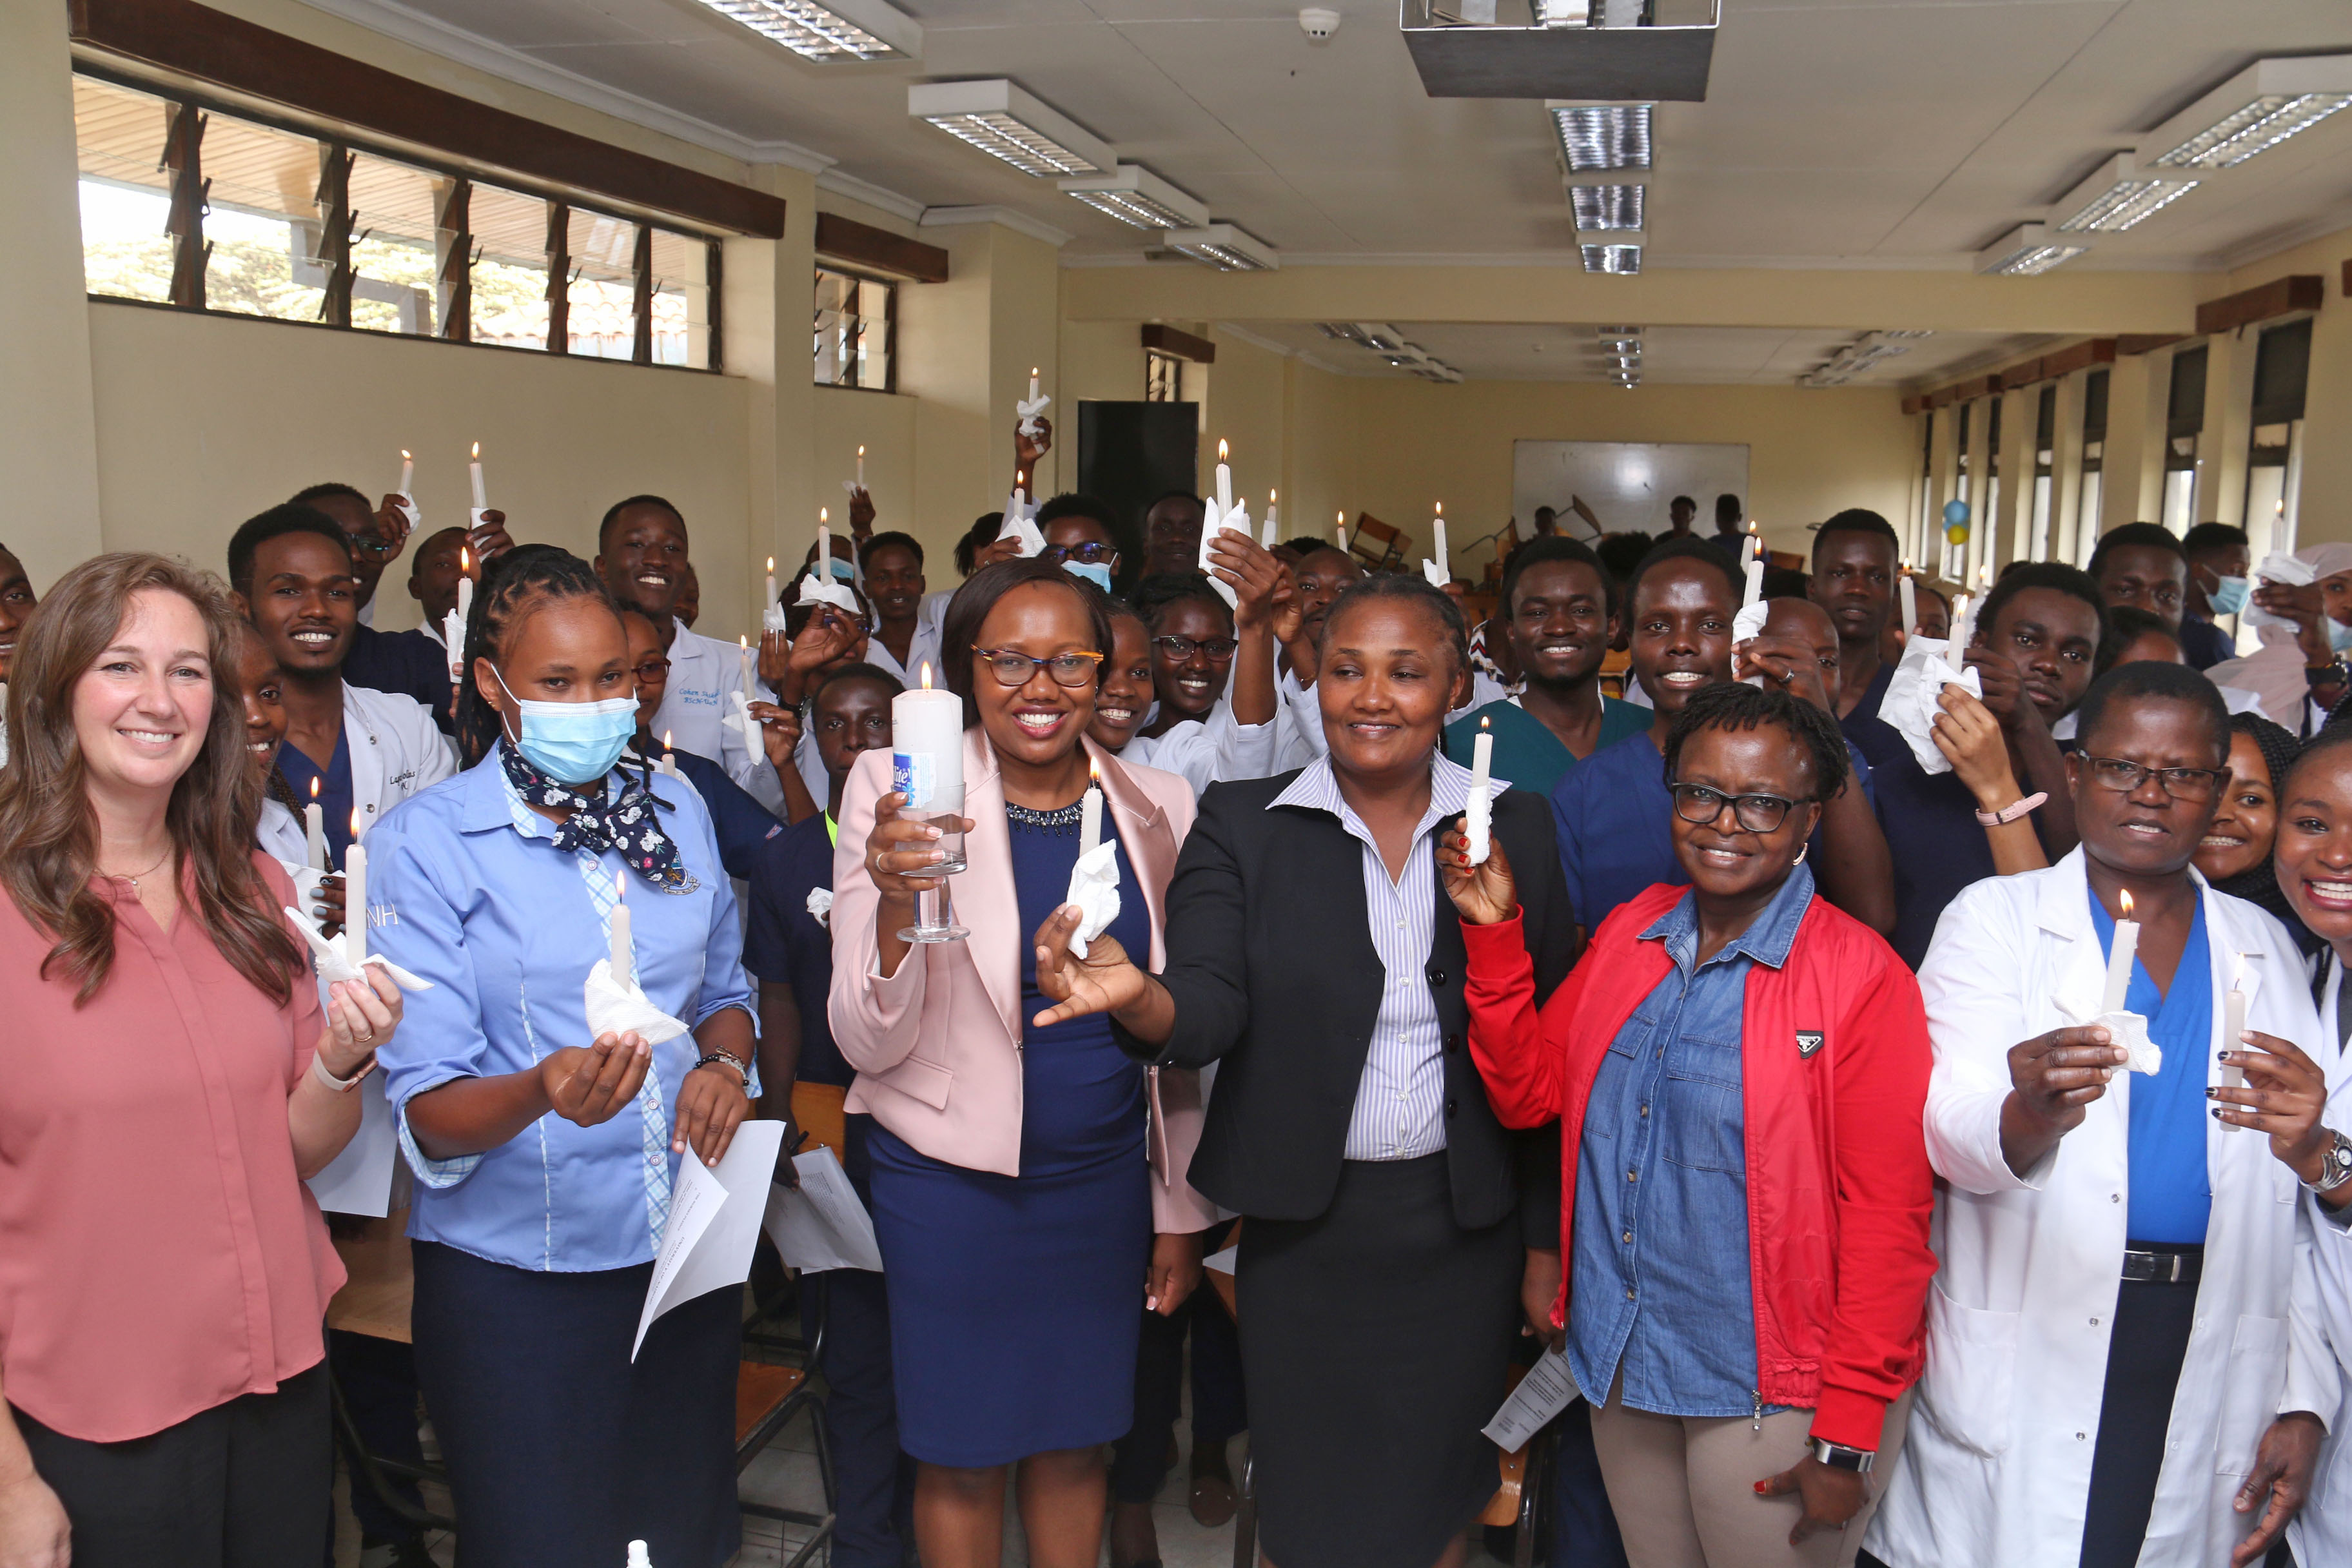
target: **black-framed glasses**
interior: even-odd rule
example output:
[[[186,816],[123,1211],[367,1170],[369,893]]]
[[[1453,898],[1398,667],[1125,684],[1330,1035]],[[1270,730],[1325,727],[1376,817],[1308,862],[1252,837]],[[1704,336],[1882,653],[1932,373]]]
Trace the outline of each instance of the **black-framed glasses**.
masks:
[[[2152,775],[2170,798],[2192,802],[2207,802],[2216,796],[2229,774],[2229,769],[2204,769],[2183,767],[2150,768],[2122,758],[2086,756],[2095,781],[2104,787],[2123,794],[2134,793]]]
[[[1197,650],[1213,661],[1221,662],[1233,658],[1238,647],[1237,638],[1228,637],[1197,639],[1181,636],[1170,635],[1152,637],[1152,645],[1165,652],[1171,659],[1180,663],[1189,661]]]
[[[1016,689],[1027,684],[1042,668],[1057,685],[1076,689],[1095,683],[1104,655],[1097,651],[1068,651],[1040,658],[1013,649],[990,649],[974,645],[971,650],[977,660],[985,665],[1002,686]]]
[[[1048,544],[1042,552],[1044,558],[1057,564],[1074,561],[1083,564],[1099,564],[1115,567],[1120,553],[1114,544],[1088,542],[1073,545]]]
[[[665,658],[656,657],[635,665],[632,670],[638,679],[647,681],[666,680],[667,674],[672,667],[671,661]]]
[[[1731,805],[1738,826],[1751,833],[1768,834],[1778,830],[1798,801],[1766,794],[1732,795],[1700,784],[1675,783],[1668,785],[1677,816],[1689,823],[1703,825],[1717,822],[1726,805]]]

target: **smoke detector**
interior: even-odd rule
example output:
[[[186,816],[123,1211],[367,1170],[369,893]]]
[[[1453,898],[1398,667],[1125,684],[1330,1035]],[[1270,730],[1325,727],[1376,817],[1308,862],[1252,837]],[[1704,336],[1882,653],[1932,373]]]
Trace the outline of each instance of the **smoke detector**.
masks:
[[[1299,26],[1311,43],[1319,45],[1328,41],[1339,26],[1342,19],[1339,11],[1324,7],[1305,7],[1298,14]]]

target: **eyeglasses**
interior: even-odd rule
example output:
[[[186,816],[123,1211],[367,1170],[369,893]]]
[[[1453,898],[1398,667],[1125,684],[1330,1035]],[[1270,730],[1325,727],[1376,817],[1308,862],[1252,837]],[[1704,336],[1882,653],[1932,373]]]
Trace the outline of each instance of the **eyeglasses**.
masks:
[[[1757,834],[1776,832],[1798,801],[1765,794],[1730,795],[1703,784],[1677,783],[1669,785],[1676,815],[1686,822],[1704,825],[1718,821],[1726,804],[1732,807],[1738,827]]]
[[[1201,639],[1171,635],[1153,637],[1153,646],[1165,651],[1171,659],[1180,663],[1189,661],[1196,651],[1203,653],[1213,661],[1222,662],[1234,657],[1238,646],[1237,639],[1230,637]]]
[[[1016,689],[1027,684],[1039,668],[1045,669],[1055,683],[1066,688],[1078,689],[1095,684],[1104,656],[1098,651],[1070,651],[1039,658],[1015,650],[983,648],[974,644],[971,652],[988,668],[1002,686]]]
[[[664,658],[654,658],[635,666],[633,672],[638,679],[647,681],[665,681],[667,673],[672,667],[671,661]]]
[[[1042,553],[1045,559],[1058,563],[1075,561],[1084,564],[1115,565],[1120,553],[1114,545],[1090,542],[1074,545],[1047,545]]]
[[[2104,787],[2119,793],[2133,794],[2153,775],[2168,798],[2201,803],[2214,798],[2230,771],[2180,767],[2153,769],[2121,758],[2088,756],[2094,780]]]

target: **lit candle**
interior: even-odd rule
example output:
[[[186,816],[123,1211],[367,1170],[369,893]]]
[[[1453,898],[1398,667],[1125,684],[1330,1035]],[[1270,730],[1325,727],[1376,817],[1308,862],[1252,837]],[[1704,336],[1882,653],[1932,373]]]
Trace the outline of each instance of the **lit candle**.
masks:
[[[753,651],[748,647],[748,639],[739,634],[740,681],[740,690],[747,702],[757,700],[755,685],[756,676],[756,658]]]
[[[1469,787],[1465,828],[1468,853],[1474,865],[1486,863],[1490,847],[1491,816],[1490,784],[1493,747],[1490,718],[1482,715],[1478,731],[1474,739],[1472,777]]]
[[[2242,1038],[2247,1027],[2247,999],[2242,988],[2244,956],[2237,953],[2233,958],[2232,985],[2225,996],[2222,1049],[2234,1052],[2243,1048]],[[2245,1086],[2245,1077],[2242,1068],[2234,1064],[2223,1064],[2221,1070],[2222,1087],[2240,1089]],[[2229,1131],[2242,1130],[2235,1123],[2224,1121],[2221,1125]]]
[[[663,738],[663,754],[658,764],[658,771],[673,779],[682,777],[673,758],[673,731],[666,730]]]
[[[1040,390],[1038,367],[1033,366],[1028,384],[1028,393],[1026,401],[1034,404],[1038,400]]]
[[[1278,491],[1270,489],[1268,505],[1263,524],[1262,547],[1270,550],[1274,547],[1277,541],[1277,510]]]
[[[2102,1008],[2103,1013],[2124,1012],[2132,974],[2139,932],[2139,924],[2132,920],[2133,901],[2129,891],[2120,892],[2121,914],[2115,921],[2113,939],[2109,952]]]
[[[350,820],[353,841],[346,851],[344,865],[345,894],[344,942],[347,960],[355,966],[363,963],[367,955],[366,928],[367,879],[367,855],[360,841],[361,814],[355,807]]]
[[[1917,625],[1915,587],[1910,564],[1907,560],[1903,563],[1898,579],[1898,594],[1902,626],[1906,637],[1916,632]]]
[[[460,576],[457,590],[456,606],[445,615],[442,629],[450,681],[454,686],[463,679],[464,668],[463,650],[473,591],[469,550],[460,545]]]
[[[774,573],[774,557],[767,557],[766,563],[764,605],[773,605],[778,603],[779,597]]]
[[[1228,446],[1225,440],[1220,439],[1214,483],[1218,510],[1217,517],[1212,522],[1221,522],[1223,516],[1233,510],[1231,477],[1228,462]]]
[[[1089,785],[1082,798],[1081,836],[1080,857],[1091,852],[1100,845],[1102,834],[1103,795],[1100,787],[1098,765],[1089,760]]]
[[[1764,563],[1760,556],[1751,555],[1747,560],[1744,566],[1745,584],[1743,606],[1751,606],[1761,603],[1764,569]]]
[[[469,468],[474,509],[478,512],[488,508],[483,470],[479,457],[479,444],[477,440],[472,447]]]
[[[610,933],[610,968],[614,978],[625,985],[631,984],[633,977],[633,945],[630,910],[625,900],[625,871],[615,869],[614,905],[612,912]]]
[[[1441,502],[1435,503],[1434,530],[1434,560],[1446,582],[1453,581],[1446,526]]]
[[[908,797],[905,810],[914,813],[935,814],[961,807],[963,791],[962,766],[963,724],[962,700],[950,690],[934,689],[929,661],[921,665],[919,687],[903,691],[892,699],[894,763],[893,789]]]
[[[1950,606],[1946,656],[1949,667],[1956,671],[1964,668],[1966,649],[1971,629],[1968,618],[1970,604],[1969,595],[1963,593],[1955,597]]]
[[[856,452],[856,485],[862,490],[865,487],[865,467],[866,447],[860,444]]]
[[[1756,560],[1758,552],[1758,542],[1754,534],[1750,532],[1742,536],[1741,542],[1741,563],[1743,573]]]
[[[816,567],[821,583],[829,583],[833,578],[833,570],[828,510],[821,507],[816,546]]]
[[[1337,514],[1336,531],[1337,534],[1337,548],[1343,554],[1348,553],[1349,544],[1344,510]]]
[[[319,802],[320,780],[315,775],[310,784],[310,800],[304,809],[308,866],[313,870],[325,871],[328,866],[326,845],[323,835],[323,822],[321,807]]]
[[[401,449],[402,469],[399,491],[404,498],[412,497],[413,473],[414,465],[412,455],[408,449]]]

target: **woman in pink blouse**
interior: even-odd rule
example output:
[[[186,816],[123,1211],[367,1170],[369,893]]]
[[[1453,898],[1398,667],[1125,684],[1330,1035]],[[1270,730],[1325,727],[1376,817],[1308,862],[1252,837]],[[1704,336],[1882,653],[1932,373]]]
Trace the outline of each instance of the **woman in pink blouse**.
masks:
[[[9,1011],[0,1038],[0,1564],[20,1568],[314,1568],[328,1530],[331,1468],[320,1320],[343,1275],[304,1181],[341,1152],[361,1120],[355,1085],[400,1017],[399,994],[386,978],[333,985],[328,1016],[281,908],[292,900],[285,873],[253,847],[260,789],[245,758],[232,601],[215,581],[153,554],[97,556],[64,576],[23,630],[6,694],[12,755],[0,782],[0,992]]]

